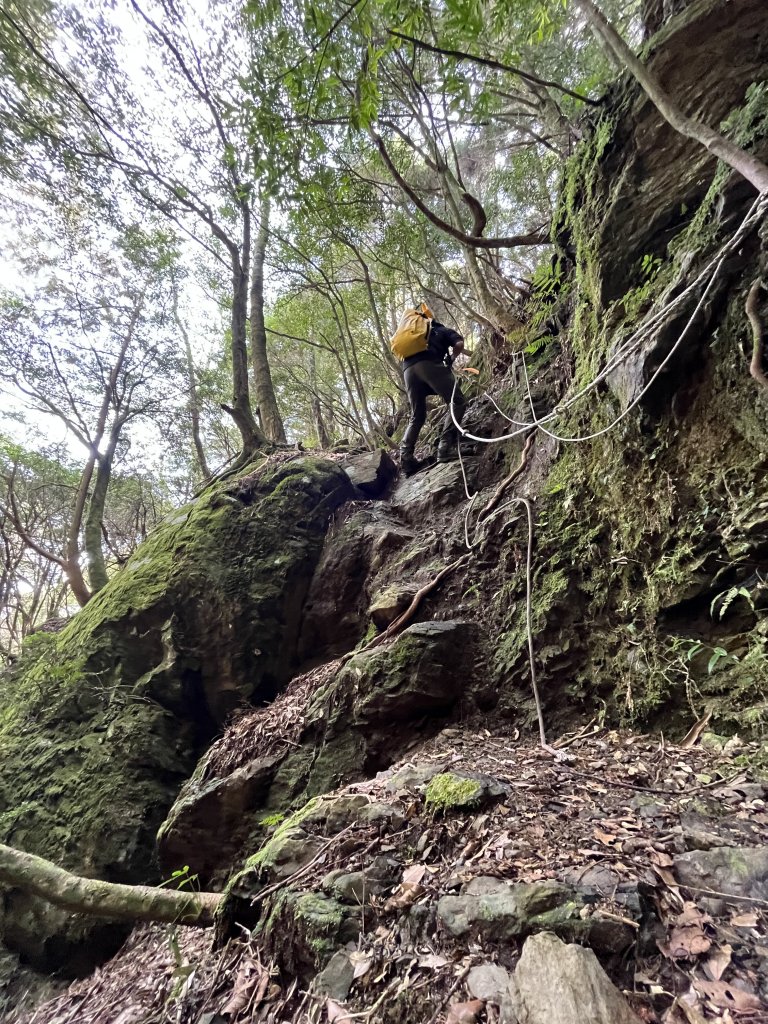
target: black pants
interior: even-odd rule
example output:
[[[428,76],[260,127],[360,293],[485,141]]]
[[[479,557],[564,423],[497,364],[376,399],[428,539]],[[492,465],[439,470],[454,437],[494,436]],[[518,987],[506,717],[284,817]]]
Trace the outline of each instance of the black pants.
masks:
[[[411,416],[401,443],[401,451],[407,455],[412,455],[420,432],[426,419],[427,410],[426,399],[431,394],[439,395],[449,408],[443,423],[440,446],[449,446],[455,444],[457,437],[457,431],[452,419],[450,409],[451,398],[453,394],[453,411],[457,422],[461,423],[466,407],[466,401],[451,370],[444,364],[425,359],[407,367],[403,375],[411,409]]]

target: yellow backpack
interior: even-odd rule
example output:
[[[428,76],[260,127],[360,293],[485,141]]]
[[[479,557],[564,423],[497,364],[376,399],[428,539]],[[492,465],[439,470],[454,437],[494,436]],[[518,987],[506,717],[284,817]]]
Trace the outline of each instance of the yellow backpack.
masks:
[[[419,309],[410,309],[405,311],[399,323],[397,330],[390,340],[390,346],[393,353],[401,360],[427,350],[433,314],[426,304],[422,303]]]

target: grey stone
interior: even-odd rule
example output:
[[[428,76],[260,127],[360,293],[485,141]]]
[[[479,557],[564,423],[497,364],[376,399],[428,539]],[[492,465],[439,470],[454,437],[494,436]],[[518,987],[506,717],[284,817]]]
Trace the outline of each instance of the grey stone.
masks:
[[[593,892],[600,895],[611,896],[616,890],[621,882],[621,875],[607,864],[596,864],[588,866],[586,870],[582,867],[574,867],[567,869],[563,872],[563,881],[587,891]]]
[[[377,895],[383,891],[384,887],[381,882],[376,881],[363,871],[357,871],[348,873],[342,873],[334,879],[330,888],[331,894],[343,902],[354,905],[364,905],[369,903],[372,895]]]
[[[351,823],[358,822],[369,824],[388,824],[394,827],[400,827],[404,819],[401,811],[393,805],[373,800],[362,794],[340,794],[342,795],[321,798],[308,814],[303,817],[304,824],[316,824],[322,826],[327,835],[334,834]]]
[[[501,1002],[504,993],[508,987],[511,979],[509,972],[501,966],[493,964],[484,964],[472,968],[467,978],[467,987],[470,993],[474,998],[497,1004]]]
[[[579,927],[579,912],[584,904],[573,889],[556,882],[507,884],[502,882],[498,887],[476,879],[475,892],[444,896],[438,901],[437,916],[446,931],[458,939],[474,931],[489,940],[508,940],[547,927],[558,931],[568,926],[569,931],[587,929]],[[483,888],[483,892],[477,893],[477,888]]]
[[[476,876],[468,882],[464,889],[464,894],[472,896],[481,896],[493,893],[505,892],[509,890],[509,884],[502,879],[492,876]]]
[[[343,1003],[347,998],[354,979],[354,966],[346,952],[339,949],[330,959],[322,971],[317,975],[313,986],[316,992]]]
[[[453,504],[458,496],[463,493],[463,482],[461,468],[459,462],[452,462],[438,465],[399,482],[390,499],[390,503],[394,508],[402,510],[409,519],[424,521],[431,511]]]
[[[189,866],[190,873],[208,877],[236,850],[237,836],[244,815],[262,805],[283,755],[279,753],[263,758],[255,758],[223,778],[201,779],[202,772],[198,770],[182,788],[157,836],[158,854],[163,872],[169,872],[184,864]]]
[[[391,456],[382,449],[375,451],[352,456],[342,463],[342,467],[351,481],[367,498],[378,498],[384,493],[397,474],[397,468]]]
[[[393,643],[361,652],[350,659],[328,685],[315,693],[306,714],[305,740],[321,750],[313,762],[307,789],[308,794],[322,792],[364,776],[366,766],[391,764],[416,735],[425,735],[425,718],[435,717],[433,732],[439,728],[438,715],[450,712],[460,700],[472,696],[475,677],[482,677],[482,629],[477,623],[460,620],[417,622],[397,635]]]
[[[674,858],[675,873],[681,884],[698,890],[707,889],[715,891],[719,897],[725,899],[727,895],[763,900],[768,899],[768,847],[720,847],[706,851],[698,850],[682,854]]]
[[[628,801],[630,807],[636,811],[640,817],[652,818],[655,817],[663,817],[668,811],[667,806],[651,796],[646,794],[637,794]]]
[[[433,777],[446,769],[449,761],[439,761],[433,763],[409,766],[404,767],[391,776],[386,784],[385,788],[388,793],[395,793],[403,789],[418,789],[426,786]]]
[[[627,1002],[602,969],[593,951],[577,945],[567,945],[551,933],[544,932],[527,938],[511,984],[504,995],[501,1006],[501,1024],[619,1024],[642,1024]]]
[[[237,875],[235,888],[237,893],[248,893],[257,892],[263,882],[288,878],[307,864],[320,852],[324,845],[324,840],[311,836],[303,829],[297,826],[273,836],[269,841],[257,854],[249,858],[244,869]]]

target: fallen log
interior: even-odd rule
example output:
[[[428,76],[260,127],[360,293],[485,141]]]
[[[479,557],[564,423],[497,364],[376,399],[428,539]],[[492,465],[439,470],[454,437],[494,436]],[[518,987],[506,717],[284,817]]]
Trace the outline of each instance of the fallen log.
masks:
[[[172,923],[203,927],[213,925],[215,912],[222,897],[220,893],[202,892],[185,892],[159,887],[114,883],[75,875],[40,857],[0,844],[0,884],[15,887],[75,913],[121,920]]]

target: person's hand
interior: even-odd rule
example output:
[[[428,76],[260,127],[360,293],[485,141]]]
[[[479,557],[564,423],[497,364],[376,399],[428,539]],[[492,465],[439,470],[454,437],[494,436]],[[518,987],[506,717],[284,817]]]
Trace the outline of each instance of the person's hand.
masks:
[[[453,355],[455,357],[461,354],[464,350],[465,345],[463,339],[459,339],[452,347]]]

